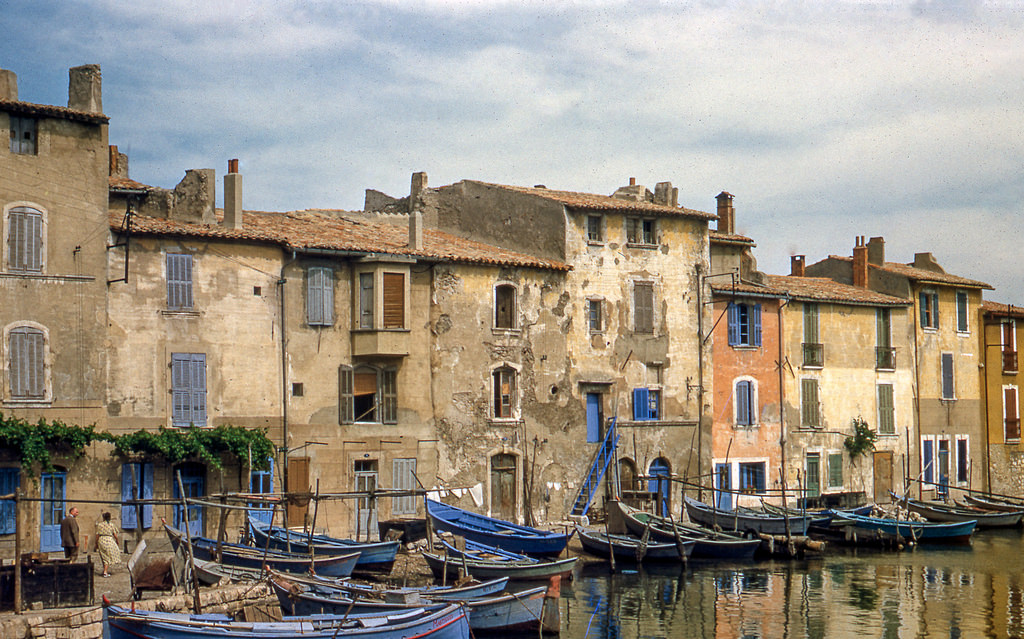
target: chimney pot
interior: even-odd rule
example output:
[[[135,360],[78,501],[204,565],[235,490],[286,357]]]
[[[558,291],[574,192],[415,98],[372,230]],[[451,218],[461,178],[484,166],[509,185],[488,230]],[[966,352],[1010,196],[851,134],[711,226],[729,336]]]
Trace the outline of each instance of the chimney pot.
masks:
[[[805,275],[805,255],[793,255],[791,258],[791,276],[804,277]]]
[[[718,218],[717,230],[722,233],[731,234],[735,234],[735,214],[733,202],[734,196],[727,192],[723,191],[716,197]]]
[[[629,186],[635,186],[636,184],[636,178],[634,177],[630,177],[629,180]]]
[[[852,275],[853,285],[862,288],[868,287],[868,272],[869,268],[868,255],[868,248],[862,235],[855,239],[855,246],[853,250],[853,271]]]
[[[238,159],[230,159],[228,162],[228,173],[238,173],[239,161]]]
[[[101,77],[100,65],[91,64],[70,68],[69,73],[69,87],[68,108],[79,111],[102,114]]]

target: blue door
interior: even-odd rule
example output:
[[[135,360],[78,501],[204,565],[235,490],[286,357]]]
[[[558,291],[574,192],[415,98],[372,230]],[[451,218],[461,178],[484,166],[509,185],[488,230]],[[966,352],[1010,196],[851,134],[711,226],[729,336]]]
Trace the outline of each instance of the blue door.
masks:
[[[177,475],[180,472],[181,482],[184,489],[186,498],[199,498],[205,495],[205,469],[201,464],[187,463],[179,466],[175,469],[174,488],[174,499],[179,500],[182,496],[178,486]],[[188,509],[188,529],[191,535],[201,535],[203,530],[202,513],[202,506],[189,504]],[[179,529],[184,529],[184,508],[177,503],[174,508],[174,526]]]
[[[253,494],[269,494],[273,493],[273,459],[269,459],[269,468],[266,470],[251,470],[249,492]],[[251,518],[261,523],[269,525],[271,522],[273,511],[272,504],[257,503],[251,503],[248,513]]]
[[[715,465],[715,472],[714,476],[715,484],[714,502],[716,507],[723,509],[732,510],[732,500],[731,485],[729,468],[730,464],[720,463]]]
[[[670,509],[670,505],[671,483],[669,478],[670,474],[670,468],[668,462],[663,458],[657,458],[651,463],[648,474],[652,477],[649,481],[648,490],[655,494],[656,504],[656,512],[663,516],[668,516]]]
[[[587,438],[587,443],[596,443],[601,441],[601,423],[602,419],[601,402],[601,393],[587,393],[586,398]]]
[[[41,540],[40,551],[47,552],[62,550],[60,527],[64,514],[64,501],[66,497],[66,472],[61,472],[42,473],[41,480],[42,497],[41,508]]]

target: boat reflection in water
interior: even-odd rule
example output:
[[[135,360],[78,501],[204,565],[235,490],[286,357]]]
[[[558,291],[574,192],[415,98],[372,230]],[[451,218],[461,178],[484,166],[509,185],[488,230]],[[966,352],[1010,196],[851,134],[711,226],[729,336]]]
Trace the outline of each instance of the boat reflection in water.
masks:
[[[976,533],[972,546],[925,548],[899,553],[836,550],[823,558],[806,561],[741,563],[690,563],[686,566],[643,566],[612,575],[606,563],[587,564],[576,581],[562,589],[562,637],[636,637],[766,638],[785,637],[1024,637],[1024,539],[1020,530],[995,530]]]

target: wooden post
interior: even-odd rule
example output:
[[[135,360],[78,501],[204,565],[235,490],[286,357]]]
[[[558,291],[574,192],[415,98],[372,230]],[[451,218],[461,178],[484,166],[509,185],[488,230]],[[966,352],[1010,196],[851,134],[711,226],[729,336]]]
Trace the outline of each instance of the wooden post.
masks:
[[[21,614],[22,610],[22,579],[21,556],[22,552],[21,543],[21,525],[22,521],[21,510],[21,497],[22,489],[19,487],[15,492],[15,550],[14,573],[14,610],[15,614]]]
[[[188,502],[179,470],[176,473],[176,479],[180,494],[183,508],[184,534],[190,570],[192,577],[192,583],[194,606],[194,610],[196,614],[201,614],[201,606],[199,590],[198,576],[196,570],[189,526]]]
[[[607,518],[606,516],[605,521],[605,530],[606,538],[608,545],[610,566],[613,573],[616,569],[616,564],[614,551],[608,525]]]
[[[561,576],[557,575],[550,578],[549,585],[544,597],[544,601],[542,609],[540,629],[540,633],[558,634],[560,631],[560,612],[559,605]]]

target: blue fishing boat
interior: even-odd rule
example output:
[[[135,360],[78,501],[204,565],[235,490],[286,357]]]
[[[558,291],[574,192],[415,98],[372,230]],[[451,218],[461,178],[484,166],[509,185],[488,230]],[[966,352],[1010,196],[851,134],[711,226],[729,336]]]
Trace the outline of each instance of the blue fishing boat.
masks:
[[[518,553],[546,556],[557,556],[567,547],[568,535],[553,531],[545,531],[478,514],[433,500],[426,499],[426,511],[435,531],[446,531],[473,541]]]
[[[977,524],[976,520],[946,523],[900,520],[859,515],[840,511],[831,511],[834,519],[852,521],[856,527],[866,530],[878,530],[891,535],[898,535],[907,540],[915,540],[920,542],[943,543],[969,543],[972,534]]]
[[[399,541],[359,542],[354,540],[337,538],[325,535],[310,535],[288,530],[282,527],[268,525],[257,521],[250,517],[249,522],[250,531],[257,547],[263,547],[268,544],[273,549],[291,552],[310,553],[318,556],[344,554],[358,551],[360,555],[353,572],[360,573],[390,573],[401,544]]]
[[[303,639],[400,639],[414,637],[418,639],[470,639],[471,635],[467,611],[461,603],[454,603],[430,609],[418,608],[383,614],[355,615],[324,615],[308,617],[286,617],[282,621],[264,622],[238,622],[223,614],[198,614],[170,613],[123,608],[112,604],[104,597],[103,621],[105,638],[112,639],[291,639],[299,637]]]
[[[359,552],[353,552],[346,555],[320,556],[260,549],[244,545],[225,542],[219,544],[214,540],[197,536],[191,538],[192,553],[194,557],[202,560],[219,562],[229,566],[258,569],[265,567],[283,572],[294,573],[310,572],[331,577],[345,577],[350,576],[359,558]],[[185,543],[184,533],[164,522],[165,529],[175,551]]]
[[[453,556],[446,553],[442,554],[423,552],[423,557],[437,579],[455,579],[463,572],[477,579],[487,579],[506,577],[513,581],[549,581],[552,576],[559,576],[565,579],[571,579],[578,557],[554,560],[508,561],[485,561]]]
[[[630,535],[614,534],[591,530],[576,525],[577,535],[584,550],[592,555],[606,559],[613,555],[616,561],[637,562],[654,561],[683,562],[692,553],[695,544],[695,540],[684,540],[668,542],[646,539]]]
[[[745,539],[739,535],[721,531],[717,531],[687,523],[679,522],[630,507],[620,501],[614,501],[623,517],[624,523],[631,533],[641,536],[647,532],[652,538],[662,542],[674,542],[678,539],[684,540],[693,540],[695,544],[690,557],[695,559],[744,560],[752,560],[761,543],[759,539]]]
[[[806,535],[808,527],[814,518],[810,516],[774,515],[756,511],[717,508],[684,496],[687,513],[691,521],[710,528],[728,530],[754,536],[758,534],[781,535],[788,533],[792,535]]]
[[[381,588],[372,584],[358,583],[345,579],[327,578],[310,574],[300,574],[280,573],[270,570],[270,577],[300,585],[318,593],[325,594],[341,593],[358,598],[372,598],[403,597],[411,593],[419,593],[422,597],[437,601],[458,601],[495,595],[505,590],[509,582],[508,578],[498,578],[485,581],[473,580],[459,586],[408,586],[396,588]]]

